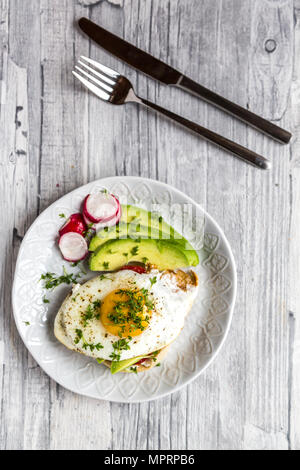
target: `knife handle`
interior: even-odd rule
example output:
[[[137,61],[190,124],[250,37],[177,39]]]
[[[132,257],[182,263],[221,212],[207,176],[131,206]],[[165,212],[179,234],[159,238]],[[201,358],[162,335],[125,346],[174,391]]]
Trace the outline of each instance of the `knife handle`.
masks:
[[[201,126],[178,115],[155,104],[145,99],[138,97],[135,101],[144,105],[175,121],[185,127],[193,131],[208,141],[215,144],[231,153],[235,156],[261,169],[270,169],[271,165],[270,161],[250,150],[208,129]]]
[[[208,102],[239,119],[270,136],[282,143],[286,144],[290,141],[292,134],[267,120],[244,108],[232,102],[195,82],[187,77],[182,75],[176,86],[193,93]]]

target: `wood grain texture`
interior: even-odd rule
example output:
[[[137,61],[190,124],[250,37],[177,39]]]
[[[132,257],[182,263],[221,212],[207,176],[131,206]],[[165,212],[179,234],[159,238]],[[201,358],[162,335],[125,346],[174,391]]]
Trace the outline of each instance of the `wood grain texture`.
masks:
[[[0,208],[5,222],[0,229],[1,243],[4,249],[1,260],[0,371],[0,449],[300,449],[300,325],[299,321],[300,235],[300,159],[300,4],[299,0],[201,0],[201,9],[197,0],[0,0],[0,65],[1,97],[0,103],[1,189]],[[238,268],[238,296],[232,328],[222,353],[201,377],[183,390],[158,401],[130,405],[96,401],[72,394],[49,379],[37,365],[25,348],[14,326],[10,297],[15,261],[22,238],[36,216],[52,202],[70,190],[95,179],[115,175],[140,175],[170,183],[195,199],[219,222],[232,245]],[[185,92],[166,87],[134,71],[87,40],[74,23],[82,16],[87,16],[210,88],[292,131],[294,136],[290,146],[282,146]],[[70,72],[79,54],[89,55],[128,76],[141,96],[157,102],[270,158],[274,164],[271,172],[260,172],[151,112],[132,105],[118,108],[100,102],[75,83]]]

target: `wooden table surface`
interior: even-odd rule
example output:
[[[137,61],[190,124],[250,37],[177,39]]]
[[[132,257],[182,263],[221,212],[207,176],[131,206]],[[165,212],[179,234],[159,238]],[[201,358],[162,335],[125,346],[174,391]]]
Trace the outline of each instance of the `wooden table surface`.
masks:
[[[300,449],[300,167],[300,0],[0,0],[1,158],[1,235],[0,394],[0,449]],[[170,183],[199,202],[221,225],[233,249],[238,268],[238,294],[232,328],[222,352],[211,366],[193,383],[174,395],[148,403],[127,405],[98,401],[75,395],[54,383],[37,365],[25,348],[16,330],[12,314],[11,291],[15,263],[22,238],[39,213],[51,203],[74,188],[93,180],[114,175],[139,175]],[[75,25],[80,16],[87,16],[214,90],[292,131],[293,139],[290,145],[281,145],[183,91],[169,88],[138,73],[89,42]],[[273,163],[272,171],[264,172],[249,166],[153,113],[133,105],[117,108],[99,101],[74,82],[71,70],[80,54],[89,55],[127,75],[141,94],[270,158]]]

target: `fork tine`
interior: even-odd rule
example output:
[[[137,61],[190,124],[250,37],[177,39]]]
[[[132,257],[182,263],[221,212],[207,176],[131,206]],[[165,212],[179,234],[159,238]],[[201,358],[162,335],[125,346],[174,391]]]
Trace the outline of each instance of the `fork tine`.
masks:
[[[84,78],[76,72],[72,71],[73,75],[85,86],[97,96],[100,98],[105,101],[108,101],[110,97],[110,94],[107,93],[101,89],[100,89],[95,85],[90,82],[86,79]]]
[[[113,80],[104,75],[101,74],[80,60],[77,62],[83,67],[90,71],[95,75],[101,79],[103,81],[104,81],[110,85],[113,85],[113,87],[116,83],[117,82]]]
[[[96,78],[79,67],[77,66],[74,67],[81,73],[81,74],[85,76],[96,84],[102,88],[106,91],[112,94],[113,88],[104,83]]]
[[[103,72],[110,77],[116,78],[117,79],[120,75],[120,74],[113,70],[103,65],[96,61],[91,59],[84,56],[81,56],[81,59],[83,59],[92,65],[99,70]]]

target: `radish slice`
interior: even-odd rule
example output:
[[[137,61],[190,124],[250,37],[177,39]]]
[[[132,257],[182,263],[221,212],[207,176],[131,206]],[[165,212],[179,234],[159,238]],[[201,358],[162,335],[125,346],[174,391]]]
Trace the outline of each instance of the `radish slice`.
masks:
[[[120,221],[122,214],[121,204],[120,206],[119,204],[119,209],[117,213],[114,218],[107,222],[103,223],[99,223],[94,225],[94,228],[96,231],[97,232],[102,229],[106,227],[111,227],[118,224]]]
[[[59,235],[61,236],[67,233],[72,232],[79,233],[77,234],[84,235],[87,229],[87,226],[83,218],[82,214],[78,213],[71,215],[67,221],[64,225],[59,231]]]
[[[90,220],[84,215],[83,214],[83,218],[85,222],[89,229],[93,230],[98,231],[106,227],[111,227],[118,224],[121,218],[122,214],[122,211],[121,206],[120,204],[118,212],[114,218],[107,222],[103,222],[96,224],[94,223]]]
[[[64,259],[69,262],[77,262],[85,259],[88,253],[88,246],[86,241],[84,237],[78,233],[72,232],[68,232],[61,236],[58,244]]]
[[[101,193],[93,194],[89,195],[85,198],[83,206],[83,213],[91,222],[96,223],[102,223],[107,222],[113,219],[117,215],[120,205],[118,199],[113,195],[99,192]]]

